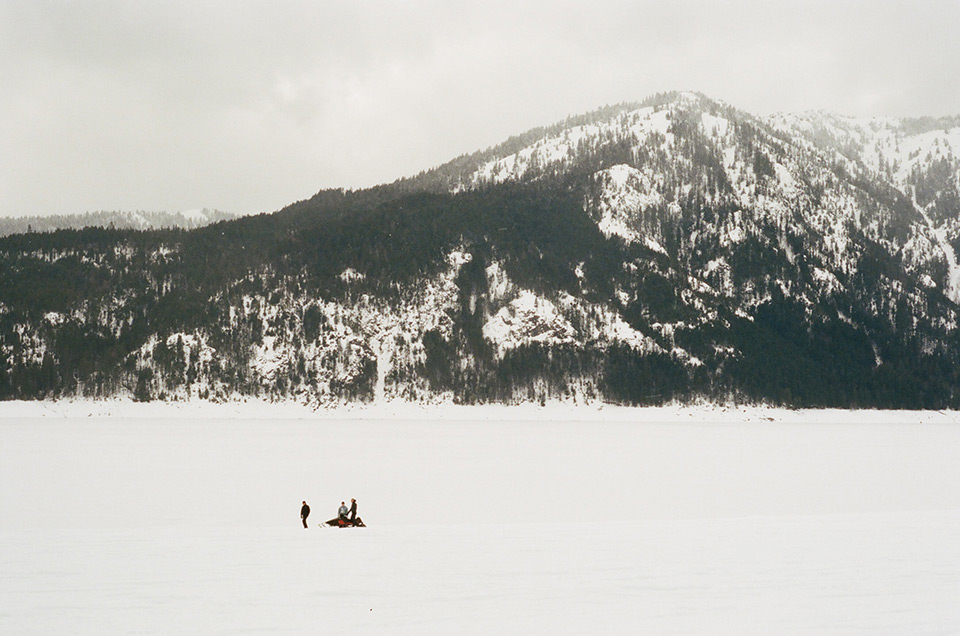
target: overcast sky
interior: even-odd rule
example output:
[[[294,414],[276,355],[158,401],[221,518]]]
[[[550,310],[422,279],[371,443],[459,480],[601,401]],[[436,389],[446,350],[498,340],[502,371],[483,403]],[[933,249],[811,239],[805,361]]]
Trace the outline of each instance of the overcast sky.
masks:
[[[272,211],[328,187],[364,187],[408,176],[527,130],[613,103],[639,100],[662,90],[697,90],[755,114],[822,109],[845,114],[907,116],[960,114],[960,0],[782,2],[778,0],[485,1],[353,0],[329,1],[90,1],[0,0],[0,217],[107,210],[180,210],[207,207],[238,213]]]

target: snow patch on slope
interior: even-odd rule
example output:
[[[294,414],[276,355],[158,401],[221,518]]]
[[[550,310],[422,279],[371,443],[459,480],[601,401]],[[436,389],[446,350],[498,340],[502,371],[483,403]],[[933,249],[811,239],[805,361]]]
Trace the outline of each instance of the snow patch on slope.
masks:
[[[555,304],[526,290],[521,290],[517,296],[500,310],[483,325],[483,334],[485,338],[496,344],[501,355],[505,351],[522,345],[535,343],[554,345],[575,343],[575,331],[567,319],[562,316]]]
[[[636,242],[644,238],[649,246],[659,252],[665,251],[656,240],[643,234],[641,215],[643,211],[664,204],[664,197],[657,191],[653,180],[643,172],[630,166],[621,164],[602,171],[596,176],[603,190],[596,209],[599,215],[598,227],[605,236],[617,235],[629,242]]]
[[[500,307],[487,320],[483,327],[483,336],[495,346],[499,357],[508,351],[523,345],[536,344],[603,348],[615,343],[624,344],[638,351],[651,352],[663,352],[654,340],[628,324],[615,309],[599,304],[589,303],[562,291],[553,301],[528,290],[520,288],[511,281],[499,263],[494,262],[486,269],[491,302]]]

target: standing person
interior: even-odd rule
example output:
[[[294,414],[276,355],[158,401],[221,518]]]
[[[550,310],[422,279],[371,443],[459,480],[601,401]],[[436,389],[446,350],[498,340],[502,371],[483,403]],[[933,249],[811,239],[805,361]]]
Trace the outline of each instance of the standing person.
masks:
[[[348,508],[346,507],[345,502],[342,501],[338,513],[340,519],[345,520],[347,519],[348,512]]]
[[[351,523],[355,524],[356,520],[357,510],[357,502],[355,498],[351,498],[351,506],[349,511],[350,519]]]
[[[306,501],[302,501],[301,516],[304,529],[308,527],[307,523],[307,519],[310,513],[310,508]]]

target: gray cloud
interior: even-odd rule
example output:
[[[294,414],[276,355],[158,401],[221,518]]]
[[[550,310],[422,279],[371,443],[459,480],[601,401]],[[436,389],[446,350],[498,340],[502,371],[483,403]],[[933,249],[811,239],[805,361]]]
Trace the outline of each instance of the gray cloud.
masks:
[[[960,55],[954,31],[960,20],[960,2],[910,2],[637,1],[460,3],[411,1],[267,2],[0,2],[0,215],[77,212],[98,209],[181,209],[206,206],[244,213],[273,210],[325,187],[363,187],[415,173],[463,153],[492,145],[513,134],[609,103],[636,100],[666,89],[695,89],[757,114],[820,108],[856,115],[960,114]]]

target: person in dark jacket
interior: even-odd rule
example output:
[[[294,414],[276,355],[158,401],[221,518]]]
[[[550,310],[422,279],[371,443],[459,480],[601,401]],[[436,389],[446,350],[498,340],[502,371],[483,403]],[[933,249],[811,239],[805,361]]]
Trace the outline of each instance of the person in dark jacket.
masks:
[[[351,506],[349,512],[350,519],[351,523],[355,523],[356,519],[357,509],[357,502],[355,498],[351,498]]]
[[[301,516],[304,529],[308,527],[307,523],[307,519],[310,513],[310,508],[306,501],[302,501]]]

